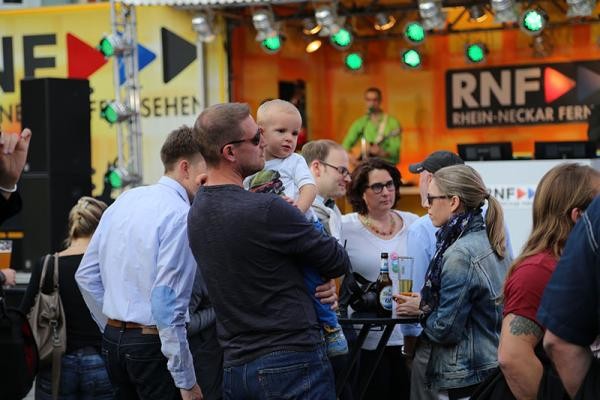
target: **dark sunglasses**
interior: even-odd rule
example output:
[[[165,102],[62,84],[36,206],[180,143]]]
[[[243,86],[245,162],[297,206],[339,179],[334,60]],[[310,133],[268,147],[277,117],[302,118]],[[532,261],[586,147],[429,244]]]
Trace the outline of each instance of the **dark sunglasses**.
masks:
[[[350,176],[350,172],[346,167],[342,166],[335,166],[326,162],[319,160],[320,163],[326,166],[330,167],[334,169],[339,173],[345,178],[349,176]]]
[[[252,138],[248,139],[243,139],[232,141],[227,143],[222,146],[220,152],[222,152],[225,146],[230,145],[248,142],[255,146],[259,145],[260,144],[262,132],[263,132],[261,128],[259,128],[256,133]]]
[[[451,196],[445,195],[434,196],[429,194],[427,194],[427,201],[429,205],[432,205],[433,200],[438,199],[447,199],[451,198]]]
[[[393,191],[395,189],[395,185],[392,179],[390,181],[383,183],[375,183],[371,185],[367,186],[367,188],[369,188],[376,194],[378,194],[382,192],[384,187],[389,191]]]

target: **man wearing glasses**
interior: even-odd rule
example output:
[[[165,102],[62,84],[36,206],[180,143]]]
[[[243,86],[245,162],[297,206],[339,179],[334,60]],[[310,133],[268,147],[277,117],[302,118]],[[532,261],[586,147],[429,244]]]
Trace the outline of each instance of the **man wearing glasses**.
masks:
[[[311,265],[325,278],[330,279],[344,274],[350,266],[344,250],[335,239],[322,235],[300,211],[275,194],[244,191],[243,179],[263,169],[265,143],[246,103],[215,104],[204,110],[197,119],[194,129],[200,137],[201,151],[207,163],[208,179],[199,191],[188,216],[188,232],[191,248],[200,268],[216,313],[219,342],[224,351],[223,393],[229,398],[260,398],[289,396],[298,399],[335,399],[333,376],[311,298],[304,283],[302,266]],[[328,283],[317,289],[316,296],[331,304],[336,302],[335,285]]]
[[[380,88],[372,87],[365,91],[364,97],[367,113],[354,121],[344,139],[342,144],[345,149],[349,151],[352,165],[356,165],[359,161],[371,157],[378,157],[386,160],[395,165],[399,162],[400,158],[401,138],[401,126],[397,119],[383,112],[381,107],[382,95]]]

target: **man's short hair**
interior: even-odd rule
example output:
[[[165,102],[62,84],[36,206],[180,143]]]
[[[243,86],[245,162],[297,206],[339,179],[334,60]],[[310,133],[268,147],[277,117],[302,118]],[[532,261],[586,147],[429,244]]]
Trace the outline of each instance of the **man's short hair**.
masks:
[[[365,95],[370,92],[376,93],[378,96],[379,100],[382,100],[382,93],[380,89],[376,87],[370,87],[365,90]]]
[[[194,125],[194,132],[199,136],[201,152],[208,166],[217,166],[221,160],[221,149],[226,143],[242,139],[243,135],[243,131],[240,125],[250,114],[250,110],[248,104],[242,103],[221,103],[209,107],[203,110],[198,117]]]
[[[160,152],[161,160],[165,169],[165,172],[172,170],[179,159],[184,158],[191,158],[195,156],[199,156],[201,151],[200,143],[198,135],[193,132],[192,128],[184,125],[177,129],[173,130],[167,137],[161,148]]]
[[[343,147],[338,143],[332,140],[326,139],[320,139],[311,141],[305,144],[302,149],[302,155],[305,159],[308,165],[315,160],[325,161],[327,157],[332,149],[337,149],[345,151]]]

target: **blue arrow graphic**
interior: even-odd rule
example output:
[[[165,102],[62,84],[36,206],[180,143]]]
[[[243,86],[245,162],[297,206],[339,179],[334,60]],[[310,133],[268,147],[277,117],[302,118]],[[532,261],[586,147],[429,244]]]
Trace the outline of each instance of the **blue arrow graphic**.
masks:
[[[152,52],[152,51],[145,47],[140,44],[137,45],[138,55],[138,70],[140,71],[143,69],[156,59],[156,54]],[[125,71],[123,59],[121,56],[118,60],[119,64],[119,80],[121,86],[125,81]]]

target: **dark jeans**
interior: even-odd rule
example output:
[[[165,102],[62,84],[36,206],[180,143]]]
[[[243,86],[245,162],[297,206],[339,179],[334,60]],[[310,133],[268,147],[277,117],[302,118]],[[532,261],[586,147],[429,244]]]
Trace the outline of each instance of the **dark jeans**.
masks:
[[[261,399],[330,400],[335,400],[335,393],[333,373],[326,354],[326,349],[324,345],[320,345],[313,351],[300,352],[296,351],[278,351],[264,355],[246,364],[224,368],[223,385],[223,391],[224,399]]]
[[[176,386],[167,367],[167,358],[162,355],[160,337],[156,334],[142,334],[141,329],[130,329],[122,330],[116,327],[106,326],[103,337],[102,351],[105,358],[109,376],[115,388],[117,399],[154,399],[158,400],[181,399],[180,391]]]
[[[202,390],[204,400],[221,400],[223,397],[222,393],[223,377],[223,352],[218,342],[215,323],[205,329],[193,335],[188,338],[190,350],[192,354],[197,382]]]
[[[59,391],[59,399],[64,400],[109,400],[114,399],[114,391],[108,376],[104,362],[101,356],[91,348],[85,348],[63,355],[61,362],[61,373]],[[35,395],[36,400],[52,400],[52,380],[51,365],[40,370],[36,378]]]

